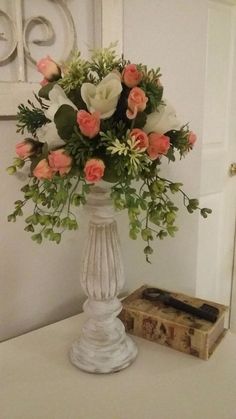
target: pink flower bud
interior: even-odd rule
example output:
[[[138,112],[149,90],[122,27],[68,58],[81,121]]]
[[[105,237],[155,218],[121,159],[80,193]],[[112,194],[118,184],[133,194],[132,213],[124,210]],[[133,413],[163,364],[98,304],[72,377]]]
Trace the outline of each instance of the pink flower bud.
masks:
[[[92,182],[96,182],[100,180],[103,176],[104,175],[105,165],[103,161],[99,159],[95,159],[95,158],[87,161],[84,168],[85,178],[87,181]]]
[[[100,129],[100,119],[99,112],[95,112],[91,114],[90,113],[83,110],[80,110],[77,114],[77,122],[82,133],[83,134],[91,139],[92,138],[93,138],[99,133]]]
[[[51,152],[48,157],[50,167],[53,172],[54,173],[59,172],[61,176],[68,173],[71,169],[72,162],[72,158],[67,154],[66,153],[64,149],[60,149]]]
[[[33,154],[34,150],[33,142],[32,142],[28,140],[23,140],[25,141],[16,144],[15,150],[18,157],[22,159],[26,159],[27,158]]]
[[[136,116],[138,112],[142,112],[146,108],[146,104],[148,100],[148,99],[145,94],[145,93],[142,89],[138,87],[135,87],[131,89],[131,90],[128,97],[128,108],[129,108],[126,113],[127,117],[130,119],[134,119]]]
[[[43,75],[46,80],[51,81],[59,79],[61,75],[61,71],[60,67],[56,64],[56,62],[52,60],[50,56],[45,56],[47,57],[43,58],[37,62],[37,70]]]
[[[166,155],[170,147],[170,138],[167,136],[156,133],[152,133],[148,136],[149,140],[149,146],[147,150],[147,152],[152,161],[156,159],[162,155]]]
[[[131,129],[130,135],[133,139],[134,138],[137,144],[136,148],[141,149],[145,149],[149,146],[149,142],[147,134],[143,131],[140,129],[136,128],[132,130]]]
[[[48,180],[52,179],[53,175],[53,170],[50,168],[48,163],[46,159],[42,159],[37,165],[33,171],[33,175],[37,178],[41,180],[48,179]]]
[[[193,146],[197,139],[197,138],[196,134],[192,131],[190,131],[188,135],[188,141],[189,145]]]
[[[137,68],[135,64],[128,64],[124,69],[122,73],[122,77],[123,81],[126,86],[131,88],[137,86],[140,82],[142,78],[143,75],[142,74]]]

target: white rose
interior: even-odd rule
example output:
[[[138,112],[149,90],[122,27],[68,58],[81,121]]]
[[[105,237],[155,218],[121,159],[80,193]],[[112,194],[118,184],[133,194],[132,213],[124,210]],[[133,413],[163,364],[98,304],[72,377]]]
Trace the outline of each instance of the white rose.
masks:
[[[52,121],[54,120],[54,116],[57,111],[61,106],[66,104],[70,106],[76,110],[78,110],[76,106],[73,103],[66,95],[64,91],[60,86],[56,84],[50,91],[48,97],[49,95],[49,100],[47,104],[50,105],[48,109],[44,111],[46,117]]]
[[[121,80],[119,75],[113,72],[109,74],[96,86],[90,83],[86,83],[82,84],[81,91],[81,95],[83,100],[86,104],[88,109],[91,113],[96,111],[100,113],[100,118],[105,119],[111,117],[114,112],[115,112],[116,108],[122,88]]]
[[[50,149],[63,146],[65,143],[59,136],[57,132],[56,126],[54,122],[51,122],[39,128],[38,128],[36,133],[39,140],[39,141],[43,142],[47,142],[49,149]]]
[[[178,130],[180,129],[182,125],[178,119],[177,119],[175,110],[171,104],[167,101],[164,101],[165,104],[160,106],[158,111],[156,111],[152,113],[147,116],[147,120],[143,130],[148,134],[152,132],[155,132],[159,134],[163,134],[171,130]]]

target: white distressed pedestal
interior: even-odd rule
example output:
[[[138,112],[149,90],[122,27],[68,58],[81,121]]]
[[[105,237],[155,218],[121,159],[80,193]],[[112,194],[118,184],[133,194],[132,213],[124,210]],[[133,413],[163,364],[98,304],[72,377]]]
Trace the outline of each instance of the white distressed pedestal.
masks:
[[[137,350],[136,346],[129,336],[127,336],[122,322],[117,317],[123,306],[117,297],[124,284],[124,272],[117,230],[117,225],[114,219],[114,212],[110,195],[110,185],[105,182],[100,182],[98,186],[92,187],[85,207],[91,216],[89,228],[88,242],[84,254],[82,266],[81,285],[88,298],[84,305],[84,310],[88,318],[83,328],[79,340],[74,343],[71,349],[70,356],[72,363],[82,370],[93,373],[109,373],[118,371],[130,365],[137,355]]]

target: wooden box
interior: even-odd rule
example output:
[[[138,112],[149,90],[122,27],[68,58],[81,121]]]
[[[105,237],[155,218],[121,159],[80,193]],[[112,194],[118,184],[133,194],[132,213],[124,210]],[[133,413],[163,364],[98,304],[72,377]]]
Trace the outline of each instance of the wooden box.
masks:
[[[184,312],[165,305],[160,301],[152,302],[143,298],[142,295],[143,290],[149,286],[145,285],[135,291],[123,300],[123,309],[119,317],[123,322],[128,333],[165,345],[180,351],[193,355],[202,359],[207,360],[221,340],[227,330],[224,327],[225,320],[226,306],[175,292],[171,292],[171,296],[199,308],[204,302],[220,309],[219,310],[218,320],[214,323],[201,319]]]

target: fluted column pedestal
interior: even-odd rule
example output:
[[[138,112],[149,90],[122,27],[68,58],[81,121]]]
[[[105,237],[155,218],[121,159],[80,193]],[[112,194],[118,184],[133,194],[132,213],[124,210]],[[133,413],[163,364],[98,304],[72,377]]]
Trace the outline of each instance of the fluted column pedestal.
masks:
[[[124,284],[124,275],[123,266],[116,224],[112,204],[110,197],[110,186],[103,181],[101,185],[93,187],[87,201],[86,209],[91,215],[87,245],[85,249],[82,266],[81,285],[88,298],[84,305],[84,310],[88,318],[84,325],[80,339],[73,344],[71,349],[70,356],[72,363],[81,369],[93,373],[108,373],[118,371],[128,366],[135,358],[137,354],[137,349],[133,341],[126,334],[123,324],[117,317],[123,306],[117,297]]]

